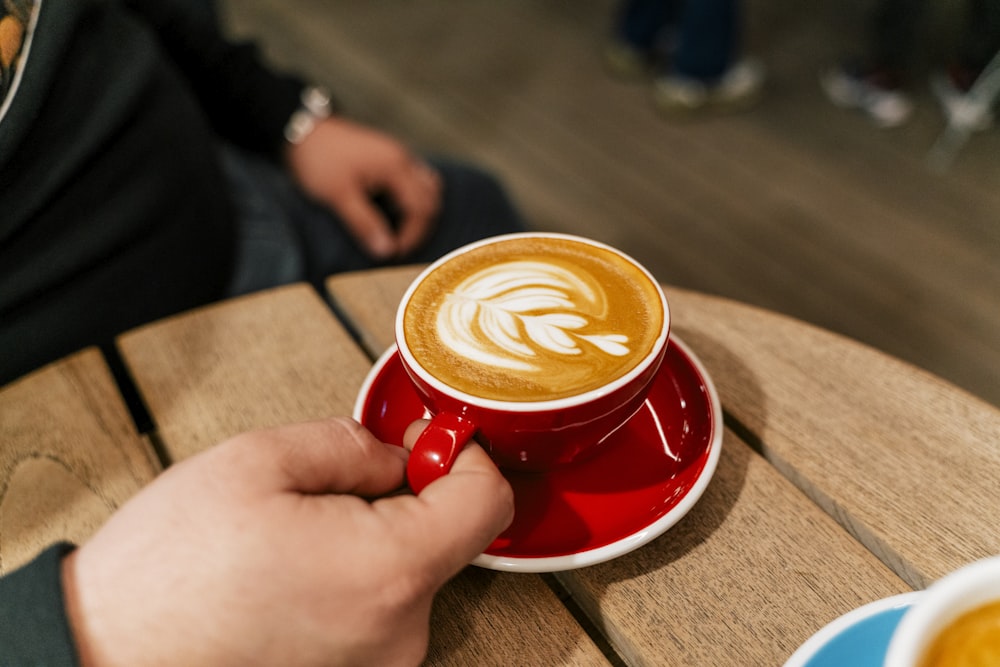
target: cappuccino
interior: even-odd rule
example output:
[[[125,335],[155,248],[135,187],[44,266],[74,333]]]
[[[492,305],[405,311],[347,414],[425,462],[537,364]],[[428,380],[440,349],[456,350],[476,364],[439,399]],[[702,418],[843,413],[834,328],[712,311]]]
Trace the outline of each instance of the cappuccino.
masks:
[[[1000,601],[995,601],[965,613],[946,627],[931,644],[921,662],[919,667],[975,667],[983,665],[1000,665]]]
[[[652,350],[664,327],[665,310],[658,287],[644,270],[625,257],[609,248],[569,236],[512,236],[458,253],[428,271],[413,289],[402,314],[404,341],[418,363],[438,380],[469,395],[504,401],[544,401],[579,395],[604,386],[634,369]]]

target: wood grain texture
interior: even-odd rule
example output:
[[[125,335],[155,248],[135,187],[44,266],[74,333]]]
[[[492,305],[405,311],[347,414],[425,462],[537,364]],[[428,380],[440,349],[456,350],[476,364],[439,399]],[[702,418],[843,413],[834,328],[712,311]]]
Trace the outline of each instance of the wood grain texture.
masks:
[[[255,294],[172,317],[125,334],[118,343],[148,407],[167,453],[175,462],[240,432],[290,422],[350,414],[357,390],[370,364],[312,288],[301,284]]]
[[[394,316],[404,292],[424,267],[420,266],[404,266],[368,272],[350,272],[332,276],[326,280],[327,291],[336,309],[347,317],[369,354],[375,358],[394,343]]]
[[[0,569],[0,574],[16,569],[54,541],[65,540],[80,544],[96,531],[115,510],[158,473],[159,466],[149,444],[137,432],[101,354],[92,348],[32,373],[0,390]]]
[[[426,665],[464,667],[471,665],[505,667],[510,665],[583,666],[609,665],[608,661],[538,575],[501,573],[470,567],[446,586],[436,599],[431,621],[432,639]]]
[[[351,413],[354,400],[371,363],[312,288],[305,285],[293,285],[221,303],[165,320],[126,334],[119,341],[124,357],[144,397],[170,458],[176,462],[238,432],[290,422]],[[536,578],[507,577],[502,586],[471,571],[459,575],[438,594],[428,664],[454,665],[489,664],[493,656],[527,656],[533,664],[605,664],[604,656],[551,592]],[[526,622],[539,622],[544,617],[557,634],[543,637],[526,631]],[[370,293],[376,296],[382,288],[369,281]]]
[[[408,1],[239,0],[223,3],[233,32],[258,36],[275,61],[297,69],[337,90],[347,114],[396,134],[423,152],[456,155],[489,167],[505,181],[533,227],[584,234],[615,245],[639,258],[663,282],[768,308],[858,339],[934,372],[1000,406],[1000,188],[1000,131],[977,133],[948,174],[936,174],[926,167],[925,155],[944,125],[919,66],[913,81],[918,110],[910,124],[892,131],[880,131],[861,115],[836,108],[821,93],[816,75],[855,50],[868,31],[866,2],[755,0],[745,3],[746,47],[765,62],[770,76],[762,104],[747,113],[668,122],[652,109],[649,81],[621,82],[606,75],[601,58],[616,0]],[[946,40],[934,39],[919,54],[928,61],[940,54]]]
[[[1000,533],[995,529],[1000,510],[1000,410],[941,379],[857,342],[777,314],[724,299],[669,288],[676,332],[698,352],[717,384],[727,413],[755,436],[769,461],[916,589],[971,560],[1000,553]]]
[[[908,586],[738,438],[727,432],[717,473],[702,498],[686,517],[655,541],[614,561],[557,575],[579,604],[596,620],[629,665],[780,665],[808,638],[829,621],[867,602],[910,590]]]

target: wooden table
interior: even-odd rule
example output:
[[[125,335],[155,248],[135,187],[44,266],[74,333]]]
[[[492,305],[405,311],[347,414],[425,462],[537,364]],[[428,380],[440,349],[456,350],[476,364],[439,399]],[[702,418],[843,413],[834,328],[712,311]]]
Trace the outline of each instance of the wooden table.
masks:
[[[719,390],[727,427],[718,471],[699,502],[676,526],[650,544],[611,562],[553,575],[502,573],[470,567],[445,587],[435,603],[428,665],[780,665],[809,635],[834,618],[866,602],[920,587],[972,559],[1000,553],[1000,411],[935,377],[857,343],[788,318],[731,301],[667,287],[676,332],[703,361]],[[140,433],[99,351],[85,350],[0,389],[0,570],[9,572],[54,539],[85,540],[111,512],[167,465],[242,430],[336,414],[349,414],[370,364],[392,341],[391,317],[417,266],[336,276],[328,281],[329,303],[307,285],[294,285],[210,306],[129,332],[119,339],[119,348],[148,409],[154,428]]]

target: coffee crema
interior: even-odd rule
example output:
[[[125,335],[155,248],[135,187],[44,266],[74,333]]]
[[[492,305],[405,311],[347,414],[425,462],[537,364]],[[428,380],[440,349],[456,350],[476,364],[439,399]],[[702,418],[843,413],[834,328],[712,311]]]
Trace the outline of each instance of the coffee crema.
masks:
[[[585,393],[626,374],[651,352],[664,324],[664,312],[658,289],[641,269],[611,250],[568,238],[527,236],[501,240],[460,253],[434,269],[416,286],[403,312],[403,329],[406,343],[416,360],[435,378],[470,395],[506,401],[537,401],[558,399]]]
[[[1000,665],[1000,600],[984,605],[963,614],[949,624],[932,642],[920,662],[920,667],[978,667],[984,665]]]

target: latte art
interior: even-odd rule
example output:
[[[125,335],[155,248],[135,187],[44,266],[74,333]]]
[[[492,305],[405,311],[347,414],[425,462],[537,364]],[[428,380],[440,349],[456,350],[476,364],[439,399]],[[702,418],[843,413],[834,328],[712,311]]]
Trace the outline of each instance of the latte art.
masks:
[[[547,352],[563,355],[583,355],[586,351],[583,346],[590,345],[600,352],[618,357],[629,355],[628,336],[620,333],[578,333],[587,330],[591,320],[601,318],[606,310],[606,297],[601,287],[588,276],[542,261],[514,261],[481,270],[458,285],[453,293],[447,296],[437,315],[437,333],[443,345],[456,354],[471,361],[507,369],[534,372],[544,371],[539,355]]]
[[[564,236],[526,236],[495,241],[454,255],[425,274],[411,291],[401,317],[406,345],[422,367],[441,382],[477,397],[510,401],[538,401],[574,396],[600,387],[630,371],[649,354],[661,332],[666,317],[659,290],[644,271],[611,249]]]

